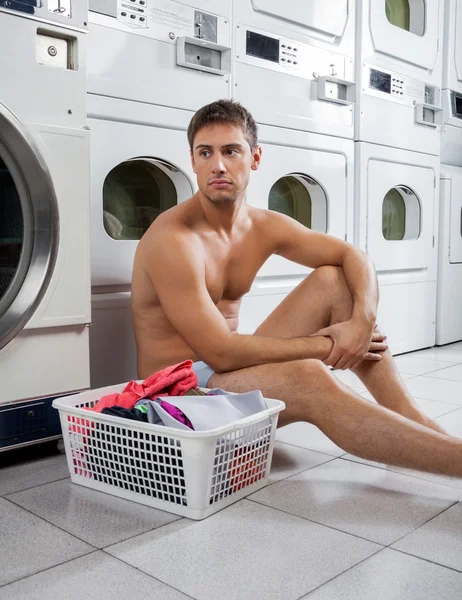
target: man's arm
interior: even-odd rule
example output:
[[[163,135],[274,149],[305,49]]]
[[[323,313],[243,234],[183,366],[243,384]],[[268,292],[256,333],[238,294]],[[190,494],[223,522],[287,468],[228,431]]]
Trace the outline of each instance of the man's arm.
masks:
[[[200,359],[207,363],[217,372],[224,372],[261,364],[311,358],[323,360],[330,354],[333,344],[330,339],[321,336],[290,339],[270,338],[232,333],[223,317],[212,300],[206,286],[205,258],[201,244],[193,238],[180,233],[170,234],[160,236],[146,248],[146,254],[149,258],[149,264],[146,268],[167,317],[174,328]]]
[[[366,253],[339,239],[310,230],[296,221],[278,213],[273,213],[268,217],[272,220],[271,231],[277,231],[277,254],[297,263],[314,268],[326,265],[339,266],[343,268],[345,278],[353,300],[352,316],[347,324],[335,325],[320,331],[319,334],[331,335],[335,342],[333,351],[325,363],[342,369],[351,368],[361,363],[369,348],[376,319],[379,295],[377,278],[373,262]]]

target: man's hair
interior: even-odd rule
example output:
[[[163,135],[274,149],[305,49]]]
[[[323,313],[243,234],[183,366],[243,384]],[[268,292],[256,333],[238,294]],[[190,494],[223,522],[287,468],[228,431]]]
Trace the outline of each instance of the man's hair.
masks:
[[[194,139],[199,130],[208,125],[215,123],[228,123],[242,128],[242,129],[251,149],[258,145],[258,132],[256,123],[249,111],[236,101],[225,99],[221,99],[205,106],[198,110],[190,121],[187,132],[189,145],[192,152]]]

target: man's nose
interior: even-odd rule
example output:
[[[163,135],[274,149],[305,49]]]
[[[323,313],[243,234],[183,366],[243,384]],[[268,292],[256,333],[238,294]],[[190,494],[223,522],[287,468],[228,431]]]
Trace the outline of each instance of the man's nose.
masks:
[[[218,155],[214,160],[212,167],[212,169],[214,173],[224,173],[226,170],[226,168],[222,157]]]

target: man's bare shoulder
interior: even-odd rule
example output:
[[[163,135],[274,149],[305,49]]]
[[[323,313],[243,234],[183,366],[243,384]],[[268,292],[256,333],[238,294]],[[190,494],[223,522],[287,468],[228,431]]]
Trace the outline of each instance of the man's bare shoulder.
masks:
[[[201,245],[195,228],[192,198],[183,203],[170,209],[159,215],[139,242],[135,257],[135,267],[142,266],[151,270],[158,260],[165,261],[169,256],[172,260],[175,256],[191,255],[198,259],[201,253]]]

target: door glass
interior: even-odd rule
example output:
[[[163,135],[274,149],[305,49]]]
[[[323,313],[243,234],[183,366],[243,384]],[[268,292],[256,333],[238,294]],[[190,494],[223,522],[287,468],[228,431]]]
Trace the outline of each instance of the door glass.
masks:
[[[382,209],[382,229],[383,235],[386,240],[403,240],[405,236],[406,226],[406,208],[405,203],[402,197],[396,189],[391,189],[384,198]]]
[[[293,176],[286,176],[281,178],[272,186],[269,196],[269,209],[279,212],[295,219],[310,229],[312,224],[312,200],[309,192],[306,186],[297,178]]]
[[[383,201],[382,210],[382,229],[383,237],[388,241],[415,240],[420,237],[421,229],[421,204],[416,194],[409,188],[405,186],[396,186],[387,193]]]
[[[23,214],[20,199],[12,177],[8,169],[0,157],[0,300],[6,293],[10,286],[17,271],[21,255],[24,238],[24,229]]]
[[[176,187],[171,178],[166,172],[170,166],[153,160],[133,159],[120,164],[111,171],[106,178],[103,188],[103,217],[105,229],[109,236],[117,240],[139,240],[147,230],[156,217],[166,210],[177,204],[177,192]]]
[[[410,32],[410,11],[409,0],[386,0],[385,5],[385,9],[387,18],[390,23],[395,26]]]

